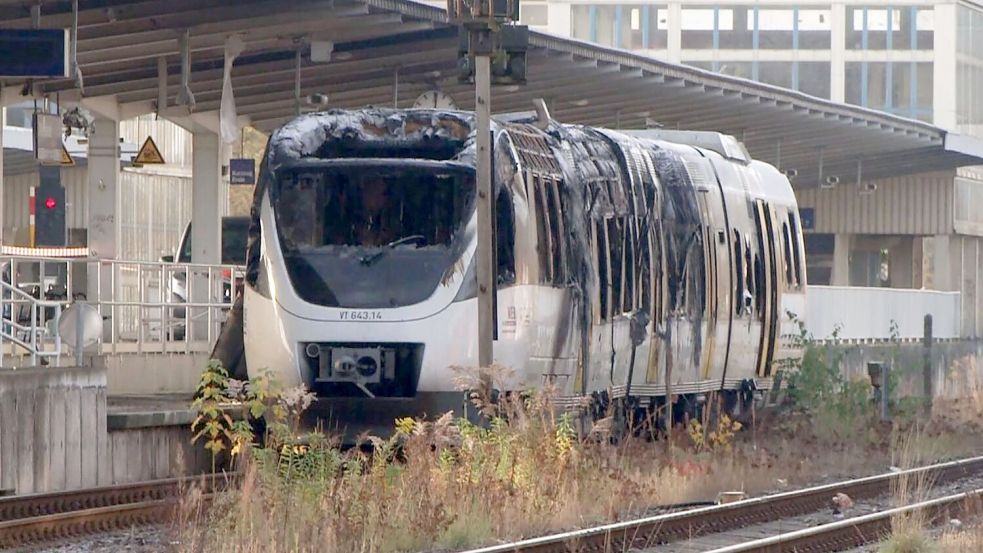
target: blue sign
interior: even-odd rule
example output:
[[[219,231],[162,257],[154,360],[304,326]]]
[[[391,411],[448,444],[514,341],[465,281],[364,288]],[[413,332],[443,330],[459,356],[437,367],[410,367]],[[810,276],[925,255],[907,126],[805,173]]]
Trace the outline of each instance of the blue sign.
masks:
[[[39,78],[66,78],[71,77],[69,57],[69,31],[65,29],[0,29],[0,77]]]
[[[230,184],[235,185],[251,185],[255,184],[255,160],[251,158],[246,159],[231,159],[229,164]]]
[[[802,228],[805,230],[814,230],[815,226],[815,208],[799,208],[799,215],[801,222]]]

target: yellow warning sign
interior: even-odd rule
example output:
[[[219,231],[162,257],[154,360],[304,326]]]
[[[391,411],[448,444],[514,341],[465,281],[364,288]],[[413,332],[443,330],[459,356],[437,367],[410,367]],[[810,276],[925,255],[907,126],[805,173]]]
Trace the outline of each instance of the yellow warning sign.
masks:
[[[158,148],[152,138],[148,136],[148,137],[136,155],[132,160],[132,164],[162,164],[166,163]]]
[[[61,153],[61,163],[60,161],[61,166],[75,166],[75,161],[67,150],[63,143]]]

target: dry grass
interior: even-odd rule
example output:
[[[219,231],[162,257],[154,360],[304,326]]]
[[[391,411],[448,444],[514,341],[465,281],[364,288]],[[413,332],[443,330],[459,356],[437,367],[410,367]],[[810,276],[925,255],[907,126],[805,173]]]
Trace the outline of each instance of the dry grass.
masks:
[[[963,438],[943,441],[958,424],[955,418],[943,420],[936,432],[893,432],[880,428],[868,429],[880,438],[830,445],[806,431],[811,421],[760,421],[757,431],[732,434],[726,429],[704,428],[706,435],[717,430],[718,439],[700,441],[681,429],[674,434],[685,442],[670,447],[665,443],[631,439],[613,447],[604,440],[579,440],[569,419],[554,415],[548,391],[523,398],[510,398],[492,406],[481,393],[472,399],[493,422],[484,428],[446,416],[434,421],[399,420],[393,439],[366,438],[373,446],[370,453],[358,448],[343,451],[317,433],[300,441],[287,425],[271,425],[268,447],[242,453],[247,476],[240,490],[218,497],[210,510],[203,509],[201,498],[190,493],[184,502],[177,552],[222,551],[249,553],[312,552],[380,552],[451,550],[574,528],[637,515],[656,505],[714,499],[721,491],[742,490],[752,494],[783,489],[807,483],[882,472],[890,465],[913,465],[964,454],[981,443]],[[898,547],[890,553],[919,552],[900,540],[905,530],[925,527],[922,520],[898,520]],[[908,482],[895,491],[900,500],[924,492],[928,482]]]

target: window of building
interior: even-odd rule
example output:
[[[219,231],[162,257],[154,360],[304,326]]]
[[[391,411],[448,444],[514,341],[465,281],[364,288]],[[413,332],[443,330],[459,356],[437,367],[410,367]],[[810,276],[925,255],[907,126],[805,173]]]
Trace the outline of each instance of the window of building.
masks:
[[[932,49],[934,45],[934,12],[931,7],[905,6],[889,7],[847,7],[846,49],[890,50]]]
[[[932,121],[933,109],[933,65],[929,62],[847,62],[845,71],[846,85],[845,100],[849,103],[899,114],[928,121]]]
[[[957,25],[957,52],[978,59],[983,57],[983,10],[965,5],[961,4],[958,6]]]
[[[737,61],[720,61],[717,70],[721,73],[738,77],[749,79],[753,78],[753,62]]]
[[[793,33],[795,26],[795,14],[793,9],[769,9],[757,9],[757,27],[759,35],[758,47],[762,49],[793,49]],[[753,30],[754,17],[750,22]]]
[[[733,25],[732,29],[719,31],[719,48],[724,49],[752,49],[754,46],[753,36],[754,38],[753,7],[749,6],[733,6]]]
[[[666,49],[668,46],[668,9],[664,6],[646,5],[642,7],[643,29],[643,35],[646,35],[647,41],[644,47],[650,49]]]
[[[571,26],[570,33],[572,37],[582,40],[591,40],[591,34],[592,20],[591,15],[592,7],[588,5],[575,4],[571,6],[571,10],[570,14],[571,20]]]
[[[983,88],[983,10],[962,4],[958,6],[956,41],[958,56],[956,62],[956,120],[959,125],[968,126],[963,132],[978,134],[983,134],[983,104],[980,100],[980,92]]]
[[[668,10],[655,5],[642,4],[602,5],[574,4],[571,8],[571,36],[605,45],[634,50],[643,49],[663,49],[667,48],[668,30]]]
[[[830,62],[798,62],[797,79],[798,77],[798,90],[807,94],[818,97],[827,99],[831,97],[831,88],[830,84],[831,66]]]
[[[683,49],[710,49],[719,44],[719,31],[733,31],[733,10],[716,8],[683,8],[681,12],[681,44]]]
[[[619,11],[616,18],[617,31],[615,38],[615,45],[621,48],[635,50],[647,48],[645,38],[646,40],[647,23],[643,16],[648,14],[649,7],[641,5],[623,5],[618,7]]]
[[[798,24],[797,49],[818,49],[825,50],[831,48],[831,11],[824,9],[798,9],[797,20]]]
[[[533,26],[548,26],[549,21],[548,4],[538,4],[522,3],[520,6],[520,20],[522,24]]]
[[[924,121],[933,122],[934,112],[933,94],[934,92],[934,65],[930,62],[912,64],[915,68],[915,78],[914,83],[916,88],[911,94],[915,102],[912,112],[913,116]],[[979,79],[976,84],[976,91],[983,90],[983,67],[979,67]],[[982,105],[977,101],[977,106]]]
[[[758,79],[762,82],[786,88],[793,88],[793,76],[794,62],[783,61],[781,62],[759,62],[759,72]]]
[[[806,270],[808,283],[812,285],[829,285],[831,280],[834,246],[834,234],[817,234],[813,233],[804,235],[804,245],[808,259]],[[796,220],[792,219],[794,226]]]
[[[888,69],[893,69],[888,62],[868,62],[864,64],[866,67],[866,76],[867,92],[865,106],[875,109],[884,110],[888,104],[888,95],[889,83],[893,78]],[[862,81],[864,76],[862,71]]]
[[[866,86],[862,80],[866,78],[863,73],[863,63],[855,62],[847,62],[845,65],[845,102],[856,105],[865,105],[866,101]]]
[[[614,46],[616,26],[616,19],[618,12],[618,7],[611,5],[598,5],[592,6],[593,12],[593,16],[591,36],[590,40],[599,44],[610,46]]]

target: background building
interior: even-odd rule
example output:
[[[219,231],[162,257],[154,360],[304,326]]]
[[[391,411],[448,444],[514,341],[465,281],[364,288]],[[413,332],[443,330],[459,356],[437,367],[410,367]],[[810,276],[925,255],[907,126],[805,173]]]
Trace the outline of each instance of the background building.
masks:
[[[639,3],[562,1],[538,2],[523,1],[521,20],[535,29],[633,51],[663,59],[796,90],[806,94],[857,105],[931,123],[956,132],[983,138],[983,5],[961,1],[907,2],[877,0],[838,2],[804,0],[797,2],[731,0]],[[853,183],[807,183],[794,181],[806,229],[810,284],[924,288],[961,291],[963,334],[976,337],[983,331],[981,281],[983,274],[983,171],[974,168],[870,182],[863,178],[862,160],[858,160],[858,177]],[[781,166],[780,146],[771,162]]]

